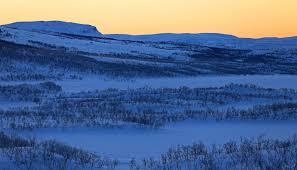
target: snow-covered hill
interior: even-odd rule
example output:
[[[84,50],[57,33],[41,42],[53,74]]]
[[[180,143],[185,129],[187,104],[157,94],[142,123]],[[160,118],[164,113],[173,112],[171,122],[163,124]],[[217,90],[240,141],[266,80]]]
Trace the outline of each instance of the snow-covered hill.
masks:
[[[120,76],[124,74],[130,76],[170,76],[212,74],[214,75],[221,74],[296,74],[297,70],[296,66],[297,62],[297,37],[285,38],[279,38],[245,39],[236,37],[231,35],[217,34],[165,34],[133,36],[129,35],[103,35],[98,32],[96,28],[92,26],[58,21],[50,21],[48,22],[26,22],[16,23],[0,26],[0,43],[4,48],[0,52],[1,58],[6,57],[9,61],[7,54],[16,58],[16,63],[22,63],[24,59],[29,60],[30,63],[21,64],[26,72],[30,73],[30,77],[34,74],[39,73],[38,69],[33,70],[26,66],[36,59],[37,54],[47,58],[43,60],[39,59],[39,64],[46,62],[47,65],[52,64],[49,68],[43,66],[35,67],[40,69],[45,68],[53,71],[52,77],[56,77],[57,68],[52,69],[52,66],[60,65],[61,73],[66,68],[85,72],[104,73]],[[7,61],[2,62],[5,71],[15,68],[15,64],[7,65]],[[50,52],[52,56],[43,56]],[[59,62],[55,60],[54,56],[59,58]],[[48,77],[45,73],[42,77]],[[4,79],[16,79],[11,77]],[[20,49],[24,50],[21,54]],[[23,56],[20,62],[20,56]],[[19,75],[16,77],[25,77]]]
[[[153,42],[158,43],[162,42],[181,43],[196,45],[213,47],[220,48],[245,49],[251,50],[255,52],[268,52],[272,50],[286,50],[297,49],[297,37],[290,37],[282,38],[270,37],[254,39],[252,38],[241,38],[231,35],[214,33],[184,34],[176,34],[166,33],[162,34],[140,35],[112,34],[106,34],[104,35],[99,32],[95,26],[59,21],[39,21],[35,22],[18,22],[6,25],[2,25],[2,27],[28,31],[42,33],[55,35],[60,34],[77,35],[84,36],[99,37],[103,38],[130,41]],[[100,49],[108,49],[104,47]],[[121,48],[115,47],[121,49]]]
[[[39,22],[34,22],[30,23],[24,23],[24,27],[22,23],[17,23],[0,27],[3,32],[2,37],[0,33],[0,39],[11,42],[19,44],[28,45],[38,47],[43,47],[54,46],[58,48],[65,48],[71,51],[89,53],[98,60],[107,62],[111,59],[101,58],[105,55],[118,54],[129,54],[131,58],[125,58],[125,60],[117,59],[116,57],[112,57],[112,60],[109,62],[116,62],[120,60],[120,62],[127,62],[129,63],[133,56],[141,56],[141,58],[150,59],[159,59],[171,57],[172,59],[177,60],[188,61],[189,57],[184,53],[188,53],[188,51],[179,49],[175,45],[169,44],[164,44],[164,45],[156,43],[155,44],[149,43],[144,43],[136,41],[119,40],[115,39],[106,38],[97,36],[89,37],[82,37],[79,31],[75,31],[81,29],[82,25],[71,25],[73,24],[59,22],[59,26],[55,27],[51,27],[47,28],[46,25],[52,25],[52,22],[44,22],[40,26]],[[73,26],[70,28],[75,30],[69,30],[67,34],[51,34],[54,32],[60,32],[61,28],[68,28],[68,26]],[[48,33],[47,30],[52,30]],[[65,32],[68,30],[61,30]],[[37,33],[36,30],[40,30]],[[99,54],[102,57],[98,57]]]
[[[69,34],[86,36],[99,37],[102,35],[97,29],[96,27],[89,25],[73,23],[69,22],[55,21],[37,21],[35,22],[18,22],[10,24],[4,25],[4,27],[12,28],[20,30],[32,31],[41,32],[47,32],[58,33]]]

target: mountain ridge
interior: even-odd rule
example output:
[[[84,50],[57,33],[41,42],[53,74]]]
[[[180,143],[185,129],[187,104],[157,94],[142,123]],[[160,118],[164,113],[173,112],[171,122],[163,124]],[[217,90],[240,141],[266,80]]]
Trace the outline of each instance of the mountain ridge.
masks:
[[[45,31],[47,31],[44,27],[38,28],[38,26],[45,26],[43,25],[51,26],[51,24],[64,25],[71,27],[72,29],[78,26],[88,27],[93,29],[99,33],[97,34],[103,35],[108,37],[119,36],[119,35],[127,37],[140,37],[159,36],[198,36],[208,38],[207,36],[219,38],[241,39],[243,39],[262,40],[281,39],[297,39],[297,34],[296,36],[280,37],[272,37],[274,36],[268,37],[261,37],[257,38],[245,37],[240,37],[235,35],[229,34],[212,32],[192,33],[169,33],[171,32],[165,33],[145,34],[116,34],[118,33],[112,34],[104,34],[98,31],[96,26],[95,26],[88,24],[84,24],[72,22],[55,20],[50,20],[48,21],[24,21],[16,22],[5,24],[0,26],[25,30],[31,31],[29,30],[33,28],[31,28],[25,29],[30,25],[35,28],[33,29],[36,30],[40,30],[45,29]],[[54,29],[53,32],[55,32]]]

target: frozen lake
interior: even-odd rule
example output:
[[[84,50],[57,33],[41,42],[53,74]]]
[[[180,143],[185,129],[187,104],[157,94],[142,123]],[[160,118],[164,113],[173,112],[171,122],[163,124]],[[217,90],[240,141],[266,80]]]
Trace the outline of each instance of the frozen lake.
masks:
[[[113,157],[125,162],[133,157],[139,159],[152,156],[157,157],[164,152],[170,147],[180,144],[190,144],[201,141],[210,146],[213,144],[222,144],[231,140],[240,140],[241,137],[252,138],[264,135],[270,138],[285,138],[297,133],[297,121],[224,121],[220,122],[212,121],[188,121],[180,123],[171,124],[161,129],[148,129],[131,127],[114,129],[94,128],[77,128],[55,129],[40,129],[32,131],[23,131],[15,132],[20,135],[33,136],[40,140],[49,139],[53,139],[81,148],[101,154]]]

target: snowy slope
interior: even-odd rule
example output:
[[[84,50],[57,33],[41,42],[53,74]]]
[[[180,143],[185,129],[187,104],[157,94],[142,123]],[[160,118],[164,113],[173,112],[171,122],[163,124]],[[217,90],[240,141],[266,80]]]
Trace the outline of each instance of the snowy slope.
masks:
[[[58,33],[69,34],[87,36],[100,37],[101,35],[102,34],[98,31],[96,27],[89,25],[73,23],[69,22],[55,21],[38,21],[36,22],[19,22],[6,25],[4,25],[5,27],[12,28],[20,30],[34,31],[41,32],[49,32]]]
[[[134,42],[129,42],[113,40],[108,39],[80,37],[73,36],[69,35],[49,34],[42,33],[28,30],[11,28],[10,26],[2,26],[1,29],[9,34],[6,36],[0,37],[0,39],[7,41],[12,42],[19,44],[29,45],[38,47],[42,44],[46,45],[50,45],[58,47],[64,47],[72,51],[77,51],[89,53],[92,53],[96,55],[109,54],[122,54],[120,53],[135,55],[140,55],[145,58],[146,57],[150,58],[152,57],[159,58],[163,58],[172,57],[178,60],[187,60],[187,56],[182,55],[183,51],[176,49],[171,48],[169,49],[164,49],[164,47],[156,47],[149,44],[140,43]]]
[[[93,58],[100,60],[100,61],[105,60],[102,56],[103,55],[122,54],[128,54],[132,56],[140,56],[145,59],[149,59],[153,58],[158,59],[166,58],[170,57],[176,60],[188,61],[189,57],[184,53],[188,53],[185,51],[183,51],[171,45],[161,45],[155,46],[151,44],[147,43],[131,42],[100,38],[92,37],[80,37],[68,35],[52,34],[45,33],[42,31],[37,32],[32,30],[35,30],[35,27],[41,30],[42,28],[35,24],[31,25],[28,23],[32,29],[30,30],[26,28],[13,28],[9,25],[7,25],[0,27],[7,34],[1,37],[0,34],[0,39],[14,43],[27,45],[39,47],[43,45],[49,45],[53,46],[66,48],[70,51],[76,51],[90,53],[94,54]],[[118,58],[113,58],[112,63],[116,60],[123,61]],[[82,28],[78,24],[78,28],[72,27],[76,30]],[[125,61],[129,62],[126,57]],[[75,34],[73,29],[73,33],[71,34]],[[100,57],[97,56],[102,55]]]
[[[64,22],[56,21],[49,22],[37,22],[17,23],[0,26],[0,40],[4,40],[4,45],[10,46],[6,42],[22,45],[26,45],[36,47],[41,50],[46,49],[67,52],[67,56],[73,54],[95,59],[102,67],[102,62],[105,66],[113,64],[113,68],[104,70],[125,70],[132,71],[135,75],[140,73],[147,72],[147,74],[161,75],[160,72],[164,75],[186,75],[209,74],[296,74],[297,70],[296,66],[297,60],[297,37],[285,38],[242,39],[231,35],[217,34],[168,34],[146,35],[135,36],[127,35],[102,35],[92,26]]]

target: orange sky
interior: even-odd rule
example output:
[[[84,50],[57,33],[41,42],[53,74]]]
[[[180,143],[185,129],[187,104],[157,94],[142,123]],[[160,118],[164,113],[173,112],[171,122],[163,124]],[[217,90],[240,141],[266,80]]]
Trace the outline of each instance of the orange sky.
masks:
[[[8,23],[18,21],[47,20],[61,20],[82,23],[86,23],[97,26],[102,33],[114,33],[143,34],[172,32],[179,33],[188,32],[192,33],[209,32],[213,32],[231,34],[243,37],[253,37],[276,36],[280,37],[297,35],[297,0],[1,0],[0,9],[0,24]]]

